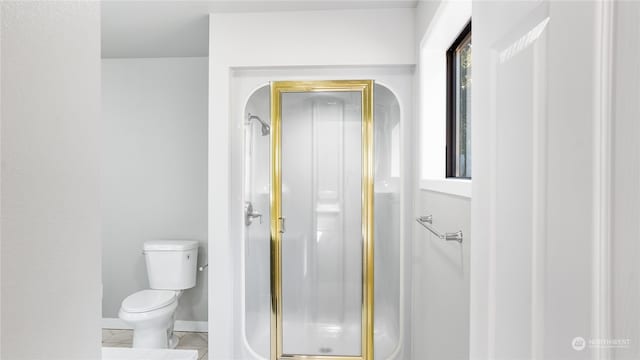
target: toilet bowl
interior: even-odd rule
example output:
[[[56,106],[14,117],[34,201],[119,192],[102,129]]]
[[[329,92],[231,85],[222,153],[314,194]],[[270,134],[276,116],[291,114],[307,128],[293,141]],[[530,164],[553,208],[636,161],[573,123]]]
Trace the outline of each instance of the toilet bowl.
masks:
[[[173,335],[173,328],[175,320],[175,315],[179,300],[184,290],[192,288],[196,285],[196,268],[198,245],[198,241],[180,240],[158,240],[145,242],[143,252],[147,266],[147,273],[151,289],[141,290],[123,299],[118,317],[133,328],[133,348],[174,348],[177,344],[177,337]]]
[[[119,318],[134,328],[133,341],[133,348],[174,348],[177,344],[177,339],[173,334],[174,315],[178,306],[178,301],[179,295],[177,291],[165,290],[142,290],[127,297],[122,303],[119,313]]]

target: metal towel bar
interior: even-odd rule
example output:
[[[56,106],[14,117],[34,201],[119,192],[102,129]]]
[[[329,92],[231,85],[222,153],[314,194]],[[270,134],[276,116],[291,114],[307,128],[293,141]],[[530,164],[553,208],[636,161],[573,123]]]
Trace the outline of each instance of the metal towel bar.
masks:
[[[453,232],[441,233],[436,229],[432,226],[433,218],[431,214],[426,216],[421,216],[415,219],[416,221],[431,232],[440,239],[448,241],[456,241],[462,244],[463,238],[462,231]]]

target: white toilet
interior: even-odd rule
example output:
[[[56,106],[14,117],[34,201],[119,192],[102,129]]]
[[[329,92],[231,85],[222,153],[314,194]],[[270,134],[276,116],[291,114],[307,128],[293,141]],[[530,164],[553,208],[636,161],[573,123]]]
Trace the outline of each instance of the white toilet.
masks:
[[[133,327],[133,348],[174,348],[177,344],[177,338],[173,333],[174,317],[178,304],[178,300],[184,290],[194,287],[196,283],[196,278],[198,242],[187,240],[158,240],[144,242],[144,252],[150,289],[138,291],[123,300],[119,313],[119,318]]]

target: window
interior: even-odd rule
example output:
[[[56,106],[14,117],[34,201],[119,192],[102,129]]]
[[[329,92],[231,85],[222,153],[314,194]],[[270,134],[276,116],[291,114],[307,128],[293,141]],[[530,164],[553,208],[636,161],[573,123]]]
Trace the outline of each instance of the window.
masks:
[[[471,65],[472,59],[471,22],[469,22],[447,51],[447,129],[446,162],[446,177],[463,178],[471,178],[471,99],[472,69]]]

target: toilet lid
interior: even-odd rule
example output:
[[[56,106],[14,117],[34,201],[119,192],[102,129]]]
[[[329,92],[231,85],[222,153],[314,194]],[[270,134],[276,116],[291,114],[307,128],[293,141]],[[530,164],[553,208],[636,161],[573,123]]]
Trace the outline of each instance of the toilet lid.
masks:
[[[122,309],[127,312],[136,313],[151,311],[168,305],[174,302],[176,298],[176,292],[169,290],[143,290],[126,297],[122,304]]]

